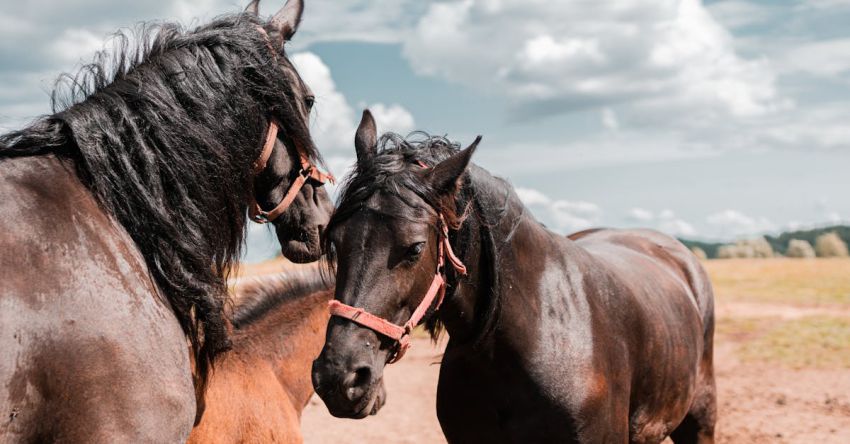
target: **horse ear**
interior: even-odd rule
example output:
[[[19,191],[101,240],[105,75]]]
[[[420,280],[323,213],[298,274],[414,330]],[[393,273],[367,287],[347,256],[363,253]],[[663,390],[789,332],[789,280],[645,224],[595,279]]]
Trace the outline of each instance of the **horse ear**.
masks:
[[[300,23],[304,7],[303,0],[288,0],[282,8],[271,18],[270,23],[272,27],[278,31],[283,38],[284,42],[289,41],[295,34]]]
[[[375,121],[370,111],[367,109],[363,111],[361,121],[355,135],[355,145],[358,163],[365,161],[375,155],[377,151],[377,131]]]
[[[252,0],[247,6],[244,11],[246,13],[251,14],[255,16],[259,16],[259,0]]]
[[[482,138],[479,135],[470,146],[436,165],[434,168],[427,170],[426,179],[430,184],[434,190],[441,194],[452,194],[458,191],[461,184],[461,179],[470,162],[471,158]]]

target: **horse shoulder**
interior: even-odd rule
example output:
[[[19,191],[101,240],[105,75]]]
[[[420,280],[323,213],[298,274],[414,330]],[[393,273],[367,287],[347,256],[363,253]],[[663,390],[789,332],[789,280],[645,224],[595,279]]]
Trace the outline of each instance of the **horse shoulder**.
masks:
[[[7,388],[0,391],[0,406],[16,412],[16,418],[0,435],[41,438],[47,440],[118,441],[183,439],[189,434],[194,414],[194,394],[185,337],[169,307],[159,298],[142,259],[127,233],[100,209],[96,201],[78,179],[70,162],[51,156],[0,160],[0,194],[14,198],[0,201],[0,213],[6,230],[0,237],[0,305],[0,350],[14,358],[0,365],[0,378]],[[53,419],[49,422],[37,421],[47,415]]]

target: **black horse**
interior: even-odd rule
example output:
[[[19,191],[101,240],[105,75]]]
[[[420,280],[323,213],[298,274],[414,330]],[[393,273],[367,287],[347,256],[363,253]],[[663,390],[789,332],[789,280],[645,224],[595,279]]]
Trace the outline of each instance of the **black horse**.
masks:
[[[383,366],[395,357],[410,327],[399,330],[400,341],[376,332],[379,317],[397,325],[410,319],[437,274],[445,273],[447,289],[443,303],[436,297],[424,319],[433,336],[444,325],[450,337],[442,362],[437,399],[438,416],[445,435],[452,443],[551,442],[658,443],[668,436],[678,443],[712,443],[716,413],[712,358],[714,318],[712,288],[698,260],[677,240],[650,230],[592,230],[565,237],[550,232],[527,212],[508,183],[469,163],[477,143],[462,151],[443,138],[425,137],[418,141],[391,135],[382,136],[383,149],[378,153],[374,123],[367,112],[356,135],[357,167],[345,184],[338,207],[327,229],[328,248],[337,258],[337,286],[324,349],[312,367],[314,387],[334,416],[356,418],[376,413],[384,401]],[[437,265],[454,250],[468,269],[467,275]],[[442,230],[450,229],[446,248]]]
[[[274,223],[285,255],[296,261],[313,261],[321,255],[320,233],[330,216],[331,205],[312,164],[320,159],[307,127],[313,97],[282,49],[297,29],[304,8],[300,0],[291,0],[267,22],[256,15],[257,0],[243,13],[225,16],[189,32],[174,24],[146,25],[134,45],[124,36],[118,36],[116,56],[102,55],[72,79],[70,88],[54,94],[54,113],[40,118],[26,128],[0,136],[0,310],[0,413],[0,442],[184,442],[202,408],[204,385],[211,362],[230,344],[223,316],[227,276],[242,245],[249,206],[261,216],[276,206],[295,185],[303,185]]]

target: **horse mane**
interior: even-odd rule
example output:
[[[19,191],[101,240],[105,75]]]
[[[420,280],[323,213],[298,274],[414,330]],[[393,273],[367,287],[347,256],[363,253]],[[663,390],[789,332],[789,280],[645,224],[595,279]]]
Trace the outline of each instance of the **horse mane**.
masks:
[[[305,149],[312,158],[319,157],[308,130],[294,102],[295,91],[280,67],[292,67],[282,50],[275,54],[258,28],[264,26],[254,15],[242,13],[227,15],[190,31],[171,23],[147,24],[117,33],[113,52],[102,51],[76,74],[61,76],[51,97],[53,114],[40,117],[26,128],[0,136],[0,159],[51,154],[71,159],[83,184],[91,191],[106,212],[112,215],[129,233],[145,259],[149,272],[175,313],[192,346],[196,367],[202,383],[216,355],[230,346],[223,311],[227,296],[226,277],[244,242],[247,203],[252,187],[251,166],[261,150],[261,139],[269,118],[276,118],[284,135]]]
[[[378,140],[379,152],[364,162],[358,162],[354,171],[341,183],[338,206],[329,224],[328,229],[335,223],[346,219],[361,208],[362,204],[372,195],[377,192],[385,192],[401,199],[411,206],[416,206],[411,202],[407,202],[402,190],[406,189],[413,192],[428,204],[443,214],[451,228],[457,229],[463,221],[463,214],[459,215],[454,201],[441,198],[438,193],[416,175],[410,165],[424,165],[432,167],[460,150],[460,145],[440,136],[432,136],[422,132],[415,132],[405,138],[395,133],[386,133]]]
[[[239,279],[234,282],[234,306],[229,317],[231,323],[236,330],[247,328],[262,319],[279,306],[297,301],[303,297],[321,291],[332,290],[334,283],[326,279],[318,266],[300,267],[274,274]],[[292,310],[296,316],[301,311],[296,308]]]
[[[385,133],[378,141],[379,152],[364,162],[358,162],[356,169],[342,182],[337,207],[326,229],[328,231],[361,209],[363,204],[376,192],[384,192],[403,200],[409,205],[415,207],[414,203],[408,202],[402,190],[410,190],[443,215],[450,230],[450,238],[461,259],[468,264],[467,251],[470,243],[480,241],[481,261],[487,265],[486,269],[480,271],[484,280],[491,283],[490,288],[482,290],[482,297],[478,300],[476,344],[482,344],[496,329],[501,303],[501,290],[498,272],[501,256],[501,249],[492,232],[505,214],[505,207],[489,207],[475,198],[477,191],[468,172],[464,174],[462,187],[454,198],[441,197],[437,190],[424,183],[411,166],[422,164],[431,167],[460,151],[460,144],[453,142],[444,136],[433,136],[423,132],[413,132],[407,138],[395,133]],[[437,316],[430,309],[426,316],[425,326],[434,341],[438,340],[443,328]],[[447,299],[453,294],[457,280],[466,278],[455,274],[453,267],[447,267],[448,278]],[[330,239],[326,237],[324,243],[329,271],[333,274],[334,254]],[[469,218],[475,218],[478,233],[473,233],[470,224],[463,223]],[[512,192],[508,185],[507,193]]]

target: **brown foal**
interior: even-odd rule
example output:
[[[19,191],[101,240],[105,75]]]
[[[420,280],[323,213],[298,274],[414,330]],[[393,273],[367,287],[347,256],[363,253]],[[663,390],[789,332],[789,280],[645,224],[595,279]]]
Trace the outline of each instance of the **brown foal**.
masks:
[[[318,267],[306,267],[275,274],[246,279],[235,286],[234,307],[229,316],[233,329],[233,349],[224,355],[213,371],[207,390],[207,409],[200,423],[191,433],[188,443],[221,443],[256,442],[301,443],[300,415],[313,393],[310,377],[311,364],[322,348],[328,316],[327,302],[333,297],[332,287],[324,281]]]

